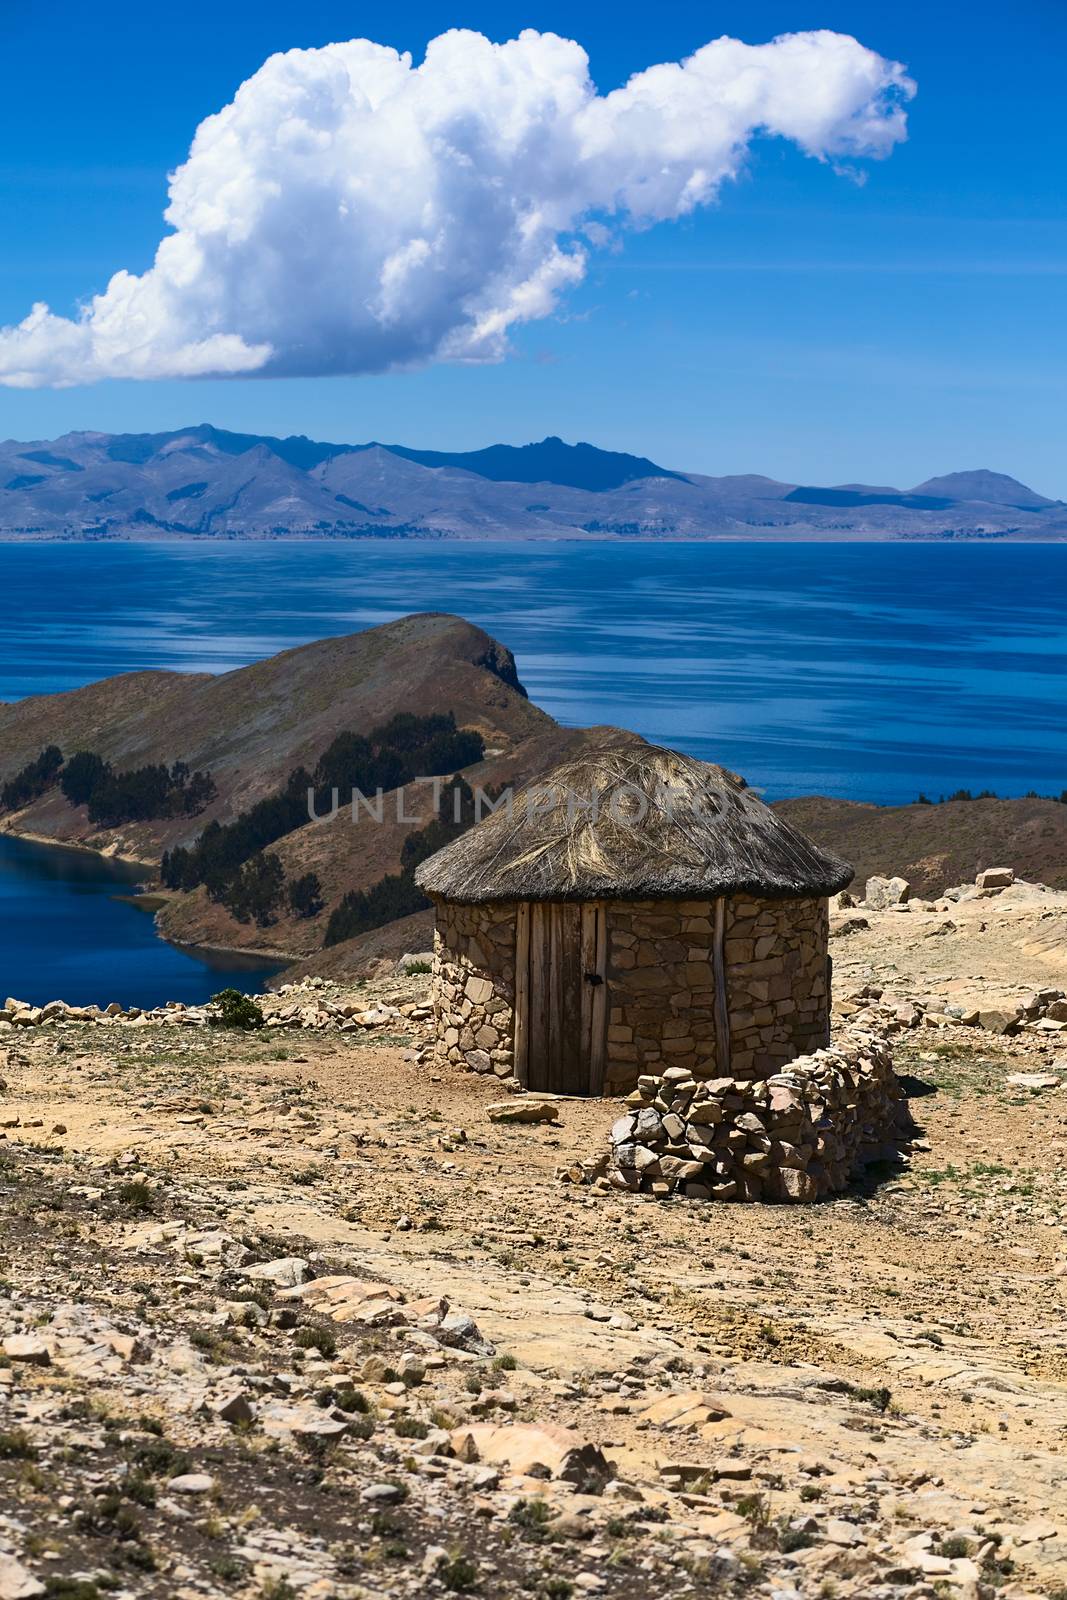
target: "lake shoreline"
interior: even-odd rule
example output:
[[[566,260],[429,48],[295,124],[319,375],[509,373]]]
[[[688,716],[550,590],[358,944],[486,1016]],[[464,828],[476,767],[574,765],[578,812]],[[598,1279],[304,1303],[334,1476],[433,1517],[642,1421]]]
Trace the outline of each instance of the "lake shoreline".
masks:
[[[153,876],[158,875],[160,865],[110,849],[102,849],[80,841],[59,840],[51,836],[27,829],[22,829],[12,824],[12,819],[0,819],[0,834],[60,850],[69,850],[84,853],[106,862],[118,862]]]
[[[31,547],[52,546],[110,547],[122,545],[156,548],[172,545],[186,547],[322,545],[353,548],[371,544],[481,547],[499,542],[512,547],[533,547],[566,545],[615,547],[619,548],[718,545],[849,545],[896,544],[914,547],[1038,546],[1067,548],[1067,533],[1047,538],[1020,531],[961,534],[904,534],[888,530],[775,530],[770,534],[739,534],[735,530],[697,534],[666,534],[654,537],[574,530],[547,534],[510,533],[495,530],[485,534],[444,533],[434,532],[390,535],[382,530],[367,534],[325,534],[321,530],[272,534],[184,534],[168,530],[157,537],[138,532],[112,534],[102,538],[84,534],[0,534],[0,546]]]

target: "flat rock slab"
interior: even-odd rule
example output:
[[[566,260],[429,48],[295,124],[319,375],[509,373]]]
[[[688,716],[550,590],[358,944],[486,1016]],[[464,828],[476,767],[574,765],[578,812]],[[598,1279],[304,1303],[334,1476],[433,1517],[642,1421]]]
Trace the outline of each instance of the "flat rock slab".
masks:
[[[506,1425],[476,1424],[454,1429],[450,1436],[453,1449],[460,1460],[510,1466],[513,1473],[523,1476],[559,1478],[586,1488],[609,1481],[615,1471],[600,1449],[569,1428],[551,1424],[510,1424]]]
[[[8,1556],[0,1556],[0,1600],[31,1600],[46,1593],[45,1585],[37,1579],[15,1558]]]
[[[11,1361],[46,1367],[51,1365],[52,1355],[48,1344],[39,1334],[13,1334],[3,1340],[3,1352]]]
[[[523,1097],[508,1101],[490,1104],[485,1110],[490,1121],[502,1124],[515,1124],[560,1123],[559,1106],[553,1101],[530,1097]]]
[[[283,1290],[302,1284],[308,1278],[310,1271],[309,1263],[305,1259],[298,1257],[286,1257],[245,1267],[241,1274],[253,1281],[270,1283]]]

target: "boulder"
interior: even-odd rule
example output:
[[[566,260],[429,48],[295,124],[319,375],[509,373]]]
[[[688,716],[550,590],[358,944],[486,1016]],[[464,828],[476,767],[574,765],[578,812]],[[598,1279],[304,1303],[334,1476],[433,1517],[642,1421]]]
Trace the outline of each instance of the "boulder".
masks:
[[[976,875],[975,884],[977,888],[984,890],[1002,889],[1012,886],[1015,880],[1014,870],[1009,867],[991,867],[981,871]]]
[[[4,1339],[2,1347],[4,1354],[10,1362],[23,1362],[27,1364],[48,1367],[51,1363],[51,1353],[44,1339],[39,1334],[27,1333],[25,1334],[13,1334]]]
[[[910,885],[906,879],[898,876],[890,878],[875,876],[868,879],[865,888],[865,904],[872,909],[881,910],[906,903],[910,896]]]
[[[512,1424],[506,1425],[476,1424],[455,1429],[451,1434],[452,1449],[461,1461],[508,1465],[513,1473],[525,1476],[562,1479],[585,1493],[598,1493],[614,1475],[614,1469],[598,1447],[567,1427],[550,1424]]]
[[[305,1282],[310,1272],[309,1263],[301,1258],[292,1257],[278,1259],[242,1268],[243,1276],[252,1280],[272,1284],[279,1289],[288,1289]]]
[[[1002,1035],[1009,1036],[1019,1032],[1022,1025],[1022,1018],[1019,1013],[998,1009],[983,1009],[978,1012],[979,1025],[986,1030]]]
[[[41,1582],[19,1561],[14,1556],[0,1555],[0,1600],[31,1600],[46,1593],[45,1585]]]

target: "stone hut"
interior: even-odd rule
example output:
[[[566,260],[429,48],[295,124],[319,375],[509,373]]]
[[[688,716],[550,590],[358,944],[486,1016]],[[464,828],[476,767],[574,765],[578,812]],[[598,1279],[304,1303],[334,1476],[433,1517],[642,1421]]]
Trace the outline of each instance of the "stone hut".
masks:
[[[498,809],[421,865],[416,879],[436,905],[434,996],[438,1049],[448,1061],[518,1080],[532,1090],[585,1096],[632,1090],[639,1076],[683,1068],[696,1079],[767,1079],[790,1061],[829,1044],[828,896],[851,882],[852,868],[805,838],[728,771],[658,746],[619,742],[566,763],[524,792],[499,802]]]

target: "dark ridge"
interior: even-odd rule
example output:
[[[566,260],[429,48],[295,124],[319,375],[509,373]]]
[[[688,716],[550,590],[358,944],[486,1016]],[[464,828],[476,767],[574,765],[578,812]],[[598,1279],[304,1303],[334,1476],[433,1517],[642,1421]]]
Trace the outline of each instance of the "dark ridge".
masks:
[[[85,470],[83,466],[65,457],[58,456],[46,450],[22,452],[20,458],[34,463],[72,472],[81,472]]]
[[[18,490],[27,489],[46,481],[45,475],[18,475],[4,485],[6,490]]]
[[[397,445],[381,446],[393,454],[427,467],[451,467],[471,472],[493,481],[519,483],[547,482],[596,492],[610,490],[641,478],[658,477],[688,482],[684,475],[663,469],[647,458],[601,450],[587,443],[569,445],[554,435],[540,442],[518,447],[496,445],[472,452],[420,451]]]
[[[184,485],[168,492],[166,498],[170,503],[186,499],[199,498],[209,487],[208,482],[197,482]]]
[[[195,438],[202,444],[210,444],[222,453],[237,456],[257,447],[265,447],[292,466],[305,471],[336,455],[367,447],[318,443],[303,436],[292,436],[285,439],[231,432],[216,428],[209,424],[201,424],[194,427],[153,434],[129,434],[116,436],[109,444],[106,452],[110,459],[135,465],[143,465],[171,443],[184,438]]]
[[[376,510],[367,506],[361,502],[342,493],[338,493],[334,497],[336,501],[369,516],[388,515],[388,508],[380,508]]]
[[[418,450],[400,445],[352,445],[317,442],[300,435],[286,438],[235,433],[201,424],[194,427],[155,434],[126,434],[113,438],[105,449],[111,460],[142,466],[176,440],[194,439],[225,454],[237,456],[261,446],[299,470],[308,471],[338,456],[378,447],[422,466],[459,468],[495,482],[546,483],[601,492],[652,476],[688,483],[686,476],[662,468],[647,458],[602,450],[585,442],[570,446],[556,436],[520,447],[496,445],[472,452],[446,452]]]
[[[947,498],[916,494],[896,494],[874,493],[866,494],[861,491],[813,487],[798,487],[782,498],[785,503],[792,503],[851,508],[873,505],[899,506],[906,509],[939,511],[947,509],[957,502]]]

